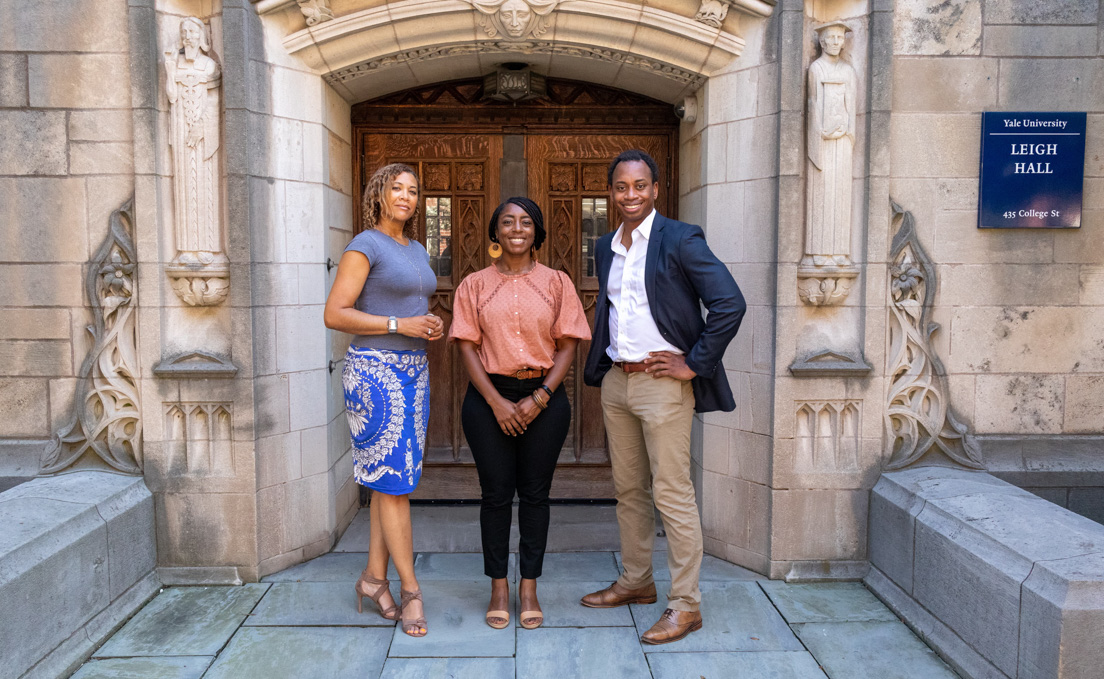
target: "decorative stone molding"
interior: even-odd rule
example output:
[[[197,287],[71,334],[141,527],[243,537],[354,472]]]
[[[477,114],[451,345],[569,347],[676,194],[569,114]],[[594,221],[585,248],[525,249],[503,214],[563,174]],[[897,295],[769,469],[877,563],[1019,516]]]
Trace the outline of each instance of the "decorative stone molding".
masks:
[[[559,5],[561,0],[463,0],[473,6],[480,14],[478,21],[487,36],[494,38],[500,35],[508,39],[520,39],[540,37],[548,30],[548,15]]]
[[[312,27],[320,23],[334,19],[334,13],[328,6],[328,0],[296,0],[302,13],[306,18],[306,23],[308,27]]]
[[[738,35],[697,22],[690,16],[625,0],[555,0],[543,0],[525,5],[531,13],[519,36],[507,32],[497,9],[514,6],[505,3],[484,5],[492,14],[475,9],[474,0],[409,0],[369,6],[349,0],[333,20],[286,35],[282,46],[306,67],[320,73],[349,100],[371,100],[392,92],[393,78],[376,78],[373,74],[393,66],[408,67],[416,76],[432,83],[442,78],[442,65],[431,63],[442,59],[450,60],[450,68],[485,73],[485,57],[493,63],[518,62],[549,64],[552,76],[559,67],[575,72],[589,60],[626,65],[625,69],[603,69],[599,84],[638,91],[674,104],[701,86],[710,75],[728,66],[742,51],[746,42]],[[489,22],[497,37],[491,39],[477,21],[481,17]],[[655,77],[640,79],[640,70]],[[672,79],[684,87],[670,87]],[[540,59],[529,59],[529,55],[546,56]],[[628,44],[622,36],[633,35]],[[537,34],[547,24],[547,33]]]
[[[889,351],[887,357],[887,373],[889,380],[885,418],[887,470],[901,469],[917,462],[930,453],[962,466],[975,469],[983,468],[980,450],[964,425],[956,419],[951,409],[942,365],[930,346],[930,338],[940,325],[929,321],[936,282],[935,269],[916,237],[913,215],[893,202],[894,221],[900,224],[891,246],[888,294],[889,308]]]
[[[836,401],[796,402],[795,448],[794,471],[799,473],[816,472],[853,472],[859,470],[859,453],[861,425],[861,401],[855,400]]]
[[[238,368],[229,361],[209,352],[201,351],[193,351],[163,360],[152,370],[157,377],[176,378],[199,378],[232,377],[238,372]]]
[[[798,293],[801,300],[806,304],[812,306],[831,306],[840,304],[848,295],[859,272],[856,267],[830,267],[800,266],[798,270]]]
[[[867,362],[861,353],[856,355],[825,350],[817,352],[795,361],[789,368],[794,377],[863,377],[872,370],[872,366]]]
[[[694,18],[697,21],[712,27],[720,29],[728,13],[729,5],[721,0],[702,0],[701,4]]]
[[[222,303],[229,294],[229,262],[223,251],[221,225],[219,149],[220,145],[220,100],[221,70],[217,59],[211,50],[208,27],[197,17],[188,17],[180,21],[179,41],[174,49],[164,53],[165,89],[169,104],[171,123],[170,141],[173,161],[173,186],[176,256],[165,268],[173,289],[180,299],[190,306],[210,306]]]
[[[202,475],[233,475],[232,436],[232,407],[230,403],[163,403],[165,439],[173,453],[179,454],[185,459],[187,472]]]
[[[807,135],[805,249],[798,271],[798,293],[804,304],[815,306],[839,305],[849,294],[853,280],[860,273],[851,260],[851,214],[852,178],[857,106],[857,75],[843,53],[846,33],[851,29],[843,22],[830,22],[816,28],[822,53],[808,68],[808,98]]]
[[[482,41],[473,44],[429,47],[390,54],[374,60],[329,73],[324,77],[327,82],[344,82],[374,72],[405,63],[413,63],[440,58],[461,56],[471,54],[522,54],[526,55],[543,54],[574,56],[614,63],[619,63],[646,70],[677,82],[697,88],[705,84],[707,77],[672,65],[647,59],[622,51],[560,44],[549,41],[532,41],[516,43],[493,41]]]
[[[137,384],[138,368],[134,311],[137,279],[136,272],[137,259],[133,242],[133,199],[111,214],[109,233],[88,267],[86,290],[95,321],[88,329],[94,343],[82,365],[71,418],[68,424],[56,434],[51,445],[44,453],[40,474],[52,474],[67,470],[93,456],[117,471],[129,474],[142,474],[142,424],[139,392]]]

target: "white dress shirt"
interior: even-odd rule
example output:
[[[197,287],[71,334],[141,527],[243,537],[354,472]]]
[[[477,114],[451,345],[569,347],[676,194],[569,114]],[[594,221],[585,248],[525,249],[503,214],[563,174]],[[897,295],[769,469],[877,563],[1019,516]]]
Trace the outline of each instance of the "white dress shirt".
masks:
[[[657,213],[654,209],[640,225],[632,231],[630,248],[626,249],[622,242],[624,223],[615,232],[611,246],[613,255],[607,283],[607,296],[610,302],[609,313],[610,344],[606,352],[614,361],[633,362],[643,361],[652,351],[668,351],[679,354],[684,353],[662,337],[652,315],[645,285],[645,271],[646,257],[651,230]]]

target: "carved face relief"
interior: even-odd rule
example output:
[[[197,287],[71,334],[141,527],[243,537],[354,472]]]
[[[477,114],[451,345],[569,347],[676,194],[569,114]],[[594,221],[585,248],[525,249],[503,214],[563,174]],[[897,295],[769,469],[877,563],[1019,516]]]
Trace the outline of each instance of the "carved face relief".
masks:
[[[498,17],[507,35],[515,38],[522,37],[525,33],[529,23],[532,17],[532,13],[528,5],[521,0],[507,0],[498,13]]]
[[[845,42],[845,37],[846,29],[842,26],[834,25],[826,28],[820,31],[819,40],[822,50],[827,54],[834,57],[840,55]]]
[[[479,19],[479,23],[490,38],[502,34],[507,38],[516,39],[531,38],[542,35],[548,28],[548,16],[562,0],[466,0],[482,15]]]

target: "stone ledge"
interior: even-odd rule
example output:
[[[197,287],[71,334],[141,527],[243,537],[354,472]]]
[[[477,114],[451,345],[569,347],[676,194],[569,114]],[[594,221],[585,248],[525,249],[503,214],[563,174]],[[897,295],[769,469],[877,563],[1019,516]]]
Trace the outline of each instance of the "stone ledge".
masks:
[[[153,570],[156,562],[153,498],[141,478],[102,472],[84,472],[34,479],[0,494],[0,524],[6,528],[0,535],[0,609],[5,612],[0,621],[0,648],[4,649],[4,676],[55,676],[68,674],[112,631],[148,599],[160,585]]]
[[[967,676],[1081,679],[1095,677],[1104,660],[1104,649],[1097,640],[1104,623],[1104,527],[985,473],[929,466],[884,474],[872,492],[870,533],[872,570],[865,580],[870,588],[897,611],[953,665]]]

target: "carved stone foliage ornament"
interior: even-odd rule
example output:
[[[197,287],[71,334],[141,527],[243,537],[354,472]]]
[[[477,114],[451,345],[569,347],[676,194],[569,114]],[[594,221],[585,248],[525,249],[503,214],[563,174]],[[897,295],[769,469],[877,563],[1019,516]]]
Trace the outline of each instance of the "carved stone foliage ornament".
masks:
[[[302,13],[306,18],[306,23],[309,28],[320,23],[334,19],[334,13],[328,6],[328,0],[296,0]]]
[[[623,64],[650,72],[694,88],[702,87],[707,80],[706,76],[663,62],[622,51],[598,47],[563,44],[545,40],[516,42],[487,40],[468,44],[424,47],[392,53],[325,74],[324,80],[331,83],[351,81],[400,64],[417,63],[429,60],[477,54],[483,55],[506,54],[544,55],[549,54],[596,60],[611,63]]]
[[[889,383],[885,416],[888,462],[886,470],[900,469],[915,463],[926,456],[939,458],[970,468],[983,468],[980,451],[965,427],[952,414],[943,369],[930,344],[930,337],[940,326],[930,321],[932,300],[936,287],[935,270],[916,237],[913,215],[893,203],[894,221],[901,224],[892,242],[889,278],[889,349],[887,360]]]
[[[93,340],[93,345],[81,368],[71,419],[56,435],[43,457],[41,473],[48,474],[60,472],[78,463],[101,461],[117,471],[132,474],[142,474],[142,419],[137,382],[138,370],[134,311],[136,288],[136,256],[132,236],[132,200],[111,215],[109,233],[88,268],[86,290],[94,315],[94,324],[88,328]]]
[[[851,198],[857,103],[857,75],[843,53],[846,33],[851,30],[841,22],[832,22],[816,28],[822,53],[808,68],[807,163],[807,181],[804,255],[798,269],[798,293],[804,304],[819,306],[840,304],[847,296],[858,271],[851,260]]]
[[[211,50],[207,27],[199,18],[189,17],[180,22],[180,39],[175,49],[167,52],[164,62],[166,92],[170,107],[176,256],[165,268],[176,294],[191,307],[217,305],[226,299],[229,291],[229,262],[223,251],[221,225],[219,148],[220,144],[220,67]]]
[[[727,15],[729,9],[729,5],[721,0],[702,0],[701,4],[694,18],[695,20],[715,28],[720,28]]]
[[[561,0],[466,0],[480,13],[479,24],[489,37],[503,36],[510,39],[519,39],[539,37],[547,31],[550,13],[557,7]]]

